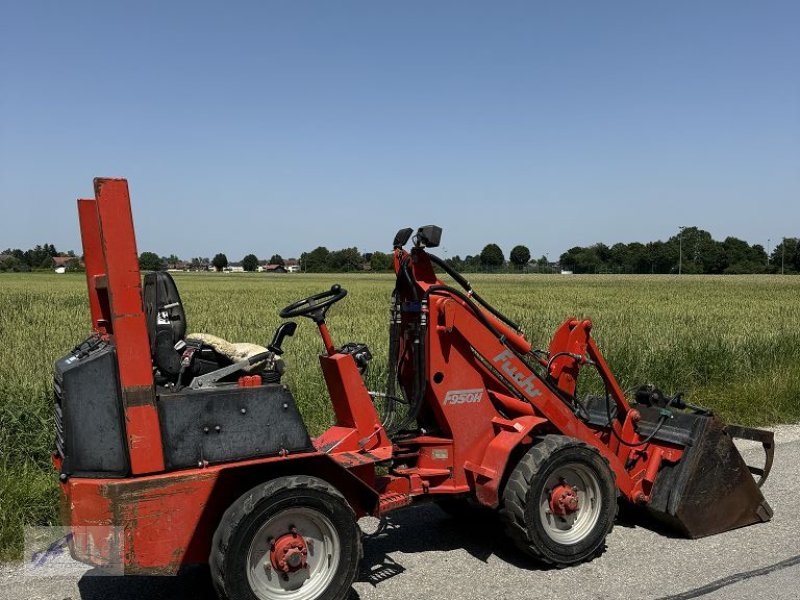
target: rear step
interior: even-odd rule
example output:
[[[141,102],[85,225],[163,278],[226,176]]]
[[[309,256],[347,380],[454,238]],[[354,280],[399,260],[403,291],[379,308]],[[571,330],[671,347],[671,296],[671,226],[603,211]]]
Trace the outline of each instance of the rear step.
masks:
[[[378,514],[384,514],[392,510],[411,504],[411,496],[407,494],[403,494],[395,492],[390,492],[381,495],[379,501]]]

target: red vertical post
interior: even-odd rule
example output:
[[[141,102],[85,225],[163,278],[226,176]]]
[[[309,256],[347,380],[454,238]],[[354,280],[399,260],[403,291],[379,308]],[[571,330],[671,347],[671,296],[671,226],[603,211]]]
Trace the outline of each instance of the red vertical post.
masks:
[[[87,288],[93,328],[96,332],[103,334],[111,332],[110,314],[108,310],[108,299],[106,290],[102,288],[102,282],[105,277],[105,263],[101,241],[96,201],[92,199],[78,199],[78,205],[79,219],[87,284]],[[100,289],[97,283],[101,283]]]
[[[116,348],[125,414],[132,474],[139,474],[163,471],[164,464],[159,421],[156,406],[150,349],[143,304],[141,280],[127,180],[96,178],[94,183],[100,238],[105,262],[106,288],[110,304],[113,335]]]

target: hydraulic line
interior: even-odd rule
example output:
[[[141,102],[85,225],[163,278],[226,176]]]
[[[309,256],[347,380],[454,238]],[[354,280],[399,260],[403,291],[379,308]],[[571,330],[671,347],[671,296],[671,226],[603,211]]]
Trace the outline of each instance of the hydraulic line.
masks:
[[[427,295],[420,308],[420,317],[412,338],[405,341],[404,355],[408,353],[410,343],[413,347],[414,372],[416,376],[412,390],[407,413],[401,421],[390,430],[390,435],[407,428],[418,416],[424,401],[427,384],[425,368],[425,339],[427,326],[425,321],[427,317]],[[408,268],[408,263],[410,259],[406,258],[400,265],[400,271],[403,275],[407,283],[415,304],[419,302],[419,296]]]
[[[445,261],[433,254],[427,253],[431,261],[439,266],[449,275],[467,292],[467,296],[474,299],[482,306],[497,318],[517,332],[522,332],[521,327],[492,306],[487,302],[476,292],[472,288],[467,280],[460,274],[447,265]]]
[[[399,355],[400,311],[397,303],[398,299],[397,290],[395,286],[392,296],[390,315],[389,336],[389,359],[387,367],[387,386],[385,402],[385,410],[382,416],[382,423],[387,430],[390,430],[394,419],[396,407],[396,396],[397,374]]]
[[[419,298],[417,290],[412,278],[408,270],[408,263],[411,258],[407,257],[400,263],[400,270],[404,275],[410,291],[412,295],[414,302],[418,302]]]
[[[546,367],[546,372],[549,376],[552,363],[558,358],[564,356],[572,358],[574,360],[580,360],[580,356],[574,354],[570,352],[561,351],[549,356]]]
[[[524,364],[528,367],[531,371],[552,393],[558,397],[574,411],[577,405],[581,410],[583,406],[573,398],[565,396],[562,390],[551,384],[547,379],[540,376],[532,365],[518,352],[512,347],[506,343],[506,337],[498,331],[486,317],[484,313],[475,306],[465,294],[456,289],[446,285],[435,285],[428,288],[426,293],[426,297],[430,295],[442,295],[449,294],[459,298],[473,313],[478,320],[507,348]]]
[[[499,339],[505,344],[505,336],[500,333],[491,323],[481,311],[477,309],[471,301],[469,296],[447,285],[433,285],[428,288],[426,296],[433,295],[441,295],[437,292],[446,292],[455,296],[462,300],[472,311],[476,318]]]
[[[606,413],[608,420],[608,427],[613,435],[619,443],[627,447],[635,448],[644,446],[650,443],[650,442],[660,430],[668,417],[668,414],[662,413],[654,429],[645,439],[638,443],[631,443],[623,440],[613,427],[613,420],[610,408],[611,399],[608,384],[600,369],[596,367],[603,381],[605,390],[605,397]]]

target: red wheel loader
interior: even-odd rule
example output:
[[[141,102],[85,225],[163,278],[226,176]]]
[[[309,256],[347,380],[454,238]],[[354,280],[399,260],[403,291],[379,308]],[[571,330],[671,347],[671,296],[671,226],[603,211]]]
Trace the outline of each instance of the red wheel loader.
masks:
[[[434,226],[399,231],[393,245],[396,284],[391,299],[387,390],[375,394],[366,388],[363,375],[372,357],[368,346],[358,343],[337,344],[325,325],[326,312],[348,294],[339,286],[294,303],[279,313],[285,318],[307,317],[318,327],[322,342],[319,362],[337,421],[319,437],[310,438],[290,390],[281,383],[283,343],[294,333],[295,321],[283,323],[270,344],[239,354],[205,336],[187,336],[187,321],[174,280],[166,273],[140,275],[126,180],[96,179],[94,198],[78,201],[93,333],[55,365],[56,468],[59,473],[65,523],[71,527],[70,550],[75,559],[100,567],[115,563],[127,574],[172,574],[188,564],[208,564],[219,597],[233,600],[336,599],[348,595],[362,551],[357,519],[432,500],[447,508],[472,505],[496,510],[518,549],[549,565],[564,566],[590,560],[602,553],[620,501],[629,503],[692,539],[771,519],[772,512],[758,488],[768,475],[774,450],[771,432],[725,425],[712,413],[646,385],[626,399],[592,337],[590,320],[566,319],[546,350],[534,350],[516,325],[491,306],[430,250],[439,244],[441,230]],[[731,439],[745,438],[762,443],[767,458],[762,468],[747,467]],[[578,398],[575,387],[584,368],[599,374],[604,393]]]

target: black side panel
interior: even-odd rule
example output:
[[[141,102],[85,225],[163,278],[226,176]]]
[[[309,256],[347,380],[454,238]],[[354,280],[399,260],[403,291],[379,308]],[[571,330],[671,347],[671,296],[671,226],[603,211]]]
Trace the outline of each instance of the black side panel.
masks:
[[[158,400],[165,459],[168,469],[195,468],[202,462],[216,463],[275,455],[285,452],[294,453],[313,449],[307,430],[290,392],[283,385],[272,384],[251,388],[233,386],[229,387],[196,391],[187,389],[177,393],[160,395]]]
[[[55,417],[57,432],[57,450],[63,459],[62,473],[71,476],[115,477],[127,475],[129,467],[121,397],[119,388],[115,350],[113,345],[95,338],[91,338],[72,352],[56,362],[54,375]]]

